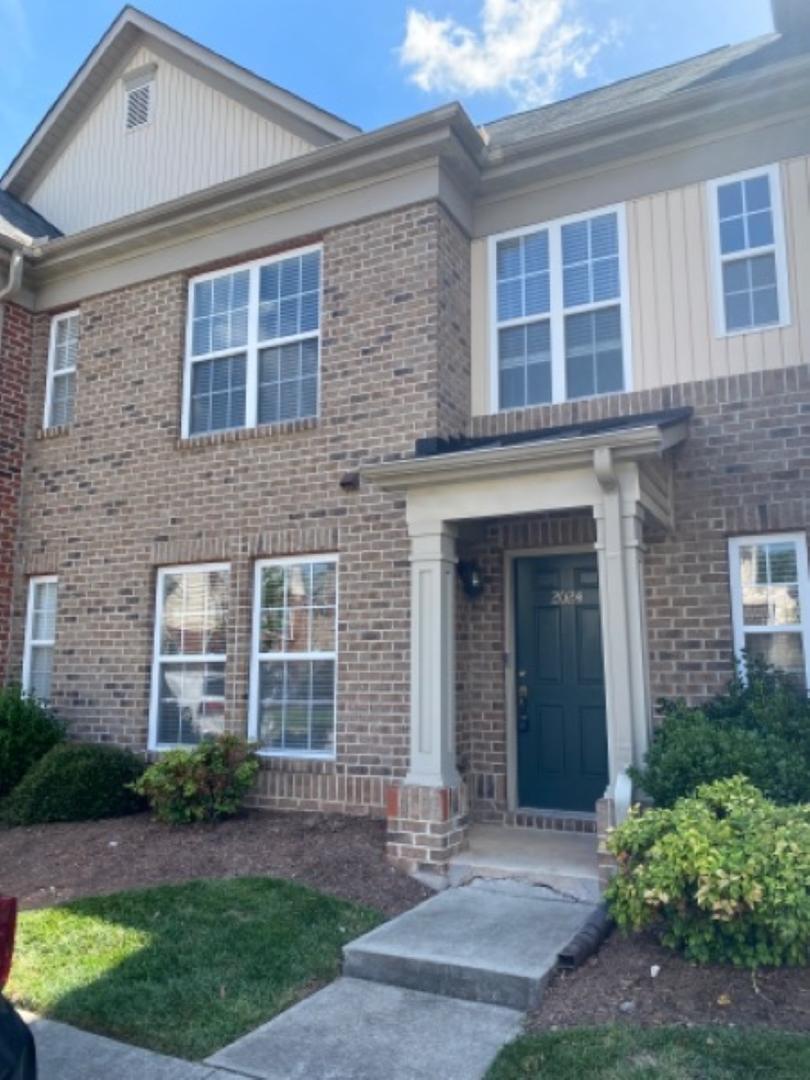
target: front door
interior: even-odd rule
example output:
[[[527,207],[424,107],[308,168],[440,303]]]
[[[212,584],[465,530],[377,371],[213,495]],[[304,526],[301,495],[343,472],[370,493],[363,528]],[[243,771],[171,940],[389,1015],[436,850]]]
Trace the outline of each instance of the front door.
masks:
[[[582,811],[592,811],[607,785],[607,736],[597,561],[595,554],[523,557],[515,560],[516,658],[518,797],[521,807]]]

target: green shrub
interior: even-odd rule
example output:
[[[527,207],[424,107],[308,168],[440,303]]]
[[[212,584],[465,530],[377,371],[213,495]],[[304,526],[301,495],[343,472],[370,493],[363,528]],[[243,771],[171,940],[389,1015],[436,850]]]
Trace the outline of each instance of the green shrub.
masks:
[[[237,813],[252,785],[259,767],[258,760],[247,742],[237,736],[225,734],[215,739],[202,741],[196,748],[169,751],[157,762],[145,770],[133,789],[146,798],[158,820],[168,823],[181,824],[200,821],[214,821]]]
[[[18,686],[0,687],[0,799],[7,795],[19,782],[31,766],[64,738],[64,726],[48,708],[34,699],[23,694]]]
[[[607,890],[607,904],[618,925],[625,929],[656,928],[664,945],[683,951],[688,959],[701,963],[730,963],[741,966],[807,964],[810,950],[810,805],[779,806],[765,798],[745,777],[735,777],[700,787],[696,796],[679,800],[672,809],[635,810],[609,837],[608,848],[617,857],[618,871]]]
[[[700,784],[741,774],[747,776],[766,796],[780,803],[810,802],[810,700],[787,676],[754,662],[749,666],[747,684],[738,678],[731,682],[727,692],[698,707],[690,707],[682,701],[661,701],[662,720],[653,737],[644,768],[631,770],[633,781],[661,807],[672,806],[678,798],[694,793]]]
[[[55,746],[36,763],[2,805],[2,818],[9,824],[22,825],[46,822],[91,820],[127,814],[143,809],[143,802],[130,787],[143,771],[143,763],[131,752],[114,746],[65,742]]]

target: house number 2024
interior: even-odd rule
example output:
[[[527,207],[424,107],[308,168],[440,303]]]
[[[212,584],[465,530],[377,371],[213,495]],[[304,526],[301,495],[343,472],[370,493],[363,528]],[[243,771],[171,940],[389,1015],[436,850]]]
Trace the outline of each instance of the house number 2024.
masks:
[[[582,591],[572,590],[556,590],[552,592],[551,601],[552,605],[566,606],[580,604],[583,602],[583,595]]]

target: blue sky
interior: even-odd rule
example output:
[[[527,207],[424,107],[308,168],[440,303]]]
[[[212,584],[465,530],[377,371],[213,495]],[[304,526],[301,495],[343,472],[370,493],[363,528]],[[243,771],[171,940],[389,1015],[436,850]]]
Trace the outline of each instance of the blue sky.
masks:
[[[369,130],[455,98],[462,100],[475,121],[483,121],[571,94],[771,30],[770,0],[343,0],[231,0],[226,4],[202,0],[143,0],[142,9],[235,61]],[[5,167],[121,8],[120,0],[84,0],[72,4],[50,0],[0,0],[0,166]]]

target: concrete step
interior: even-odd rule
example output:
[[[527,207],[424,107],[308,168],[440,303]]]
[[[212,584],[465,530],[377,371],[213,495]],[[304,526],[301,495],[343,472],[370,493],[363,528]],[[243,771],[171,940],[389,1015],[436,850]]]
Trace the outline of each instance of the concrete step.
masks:
[[[450,888],[344,947],[344,976],[380,982],[429,993],[523,1010],[536,1006],[556,963],[558,952],[567,945],[594,909],[594,905],[555,898],[547,891],[518,883],[479,881],[468,887]]]
[[[514,880],[547,887],[562,897],[595,903],[600,901],[597,861],[597,836],[590,834],[541,830],[493,825],[475,825],[468,832],[468,847],[451,861],[448,872],[449,882],[454,885],[461,885],[480,878]]]

